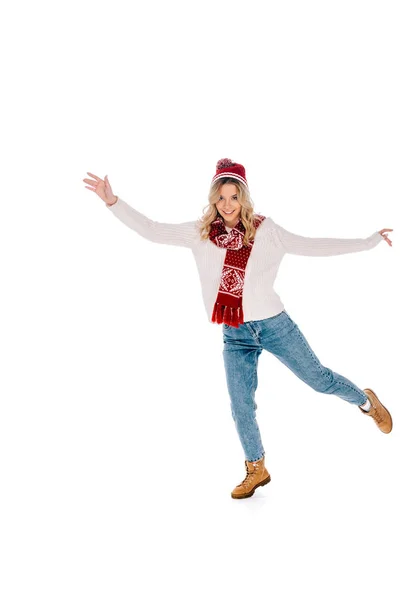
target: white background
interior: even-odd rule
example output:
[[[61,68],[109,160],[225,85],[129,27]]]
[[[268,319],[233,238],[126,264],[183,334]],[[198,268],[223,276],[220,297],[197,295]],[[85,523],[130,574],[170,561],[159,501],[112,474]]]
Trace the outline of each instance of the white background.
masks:
[[[1,185],[1,323],[0,506],[1,596],[3,600],[182,599],[265,597],[272,599],[399,599],[399,426],[398,345],[400,96],[399,83],[400,20],[396,1],[214,2],[208,4],[185,2],[19,2],[2,9]],[[259,357],[257,413],[272,482],[246,500],[232,500],[229,492],[245,477],[244,456],[231,416],[222,356],[222,329],[207,319],[194,260],[189,249],[151,243],[121,224],[83,182],[87,171],[109,178],[114,192],[154,221],[175,223],[198,219],[208,201],[208,189],[217,161],[224,156],[244,164],[255,209],[296,234],[318,237],[366,237],[383,228],[391,228],[392,248],[384,241],[370,251],[325,258],[285,256],[274,287],[322,363],[363,387],[371,387],[393,414],[393,433],[384,436],[372,421],[339,397],[316,393],[266,351]]]

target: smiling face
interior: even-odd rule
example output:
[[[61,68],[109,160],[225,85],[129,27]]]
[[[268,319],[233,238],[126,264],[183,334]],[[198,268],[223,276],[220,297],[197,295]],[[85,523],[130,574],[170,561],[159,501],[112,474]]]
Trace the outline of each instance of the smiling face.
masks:
[[[224,183],[219,190],[219,199],[216,204],[218,211],[223,218],[226,226],[230,227],[234,227],[239,220],[241,211],[241,205],[238,200],[238,191],[236,186],[231,183]]]

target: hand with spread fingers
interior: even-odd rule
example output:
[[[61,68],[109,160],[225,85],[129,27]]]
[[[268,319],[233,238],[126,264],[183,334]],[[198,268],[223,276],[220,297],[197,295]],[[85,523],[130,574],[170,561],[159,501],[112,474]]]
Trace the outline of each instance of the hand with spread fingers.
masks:
[[[90,184],[84,187],[96,193],[106,204],[111,205],[118,201],[118,197],[113,194],[107,175],[105,176],[104,180],[97,176],[89,172],[86,173],[94,179],[83,179],[84,182]]]
[[[393,231],[393,229],[387,228],[380,230],[379,232],[387,243],[391,246],[392,246],[392,242],[388,236],[388,234],[384,235],[384,232]]]

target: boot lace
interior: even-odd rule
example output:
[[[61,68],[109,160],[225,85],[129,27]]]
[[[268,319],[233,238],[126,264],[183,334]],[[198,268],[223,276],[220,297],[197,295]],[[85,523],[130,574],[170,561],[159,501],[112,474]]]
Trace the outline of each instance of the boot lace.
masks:
[[[371,408],[369,412],[370,416],[379,424],[383,422],[384,420],[384,415],[383,415],[381,410],[379,410],[379,406],[376,406],[371,403]]]
[[[375,420],[379,423],[380,423],[384,420],[384,416],[377,411],[375,411],[375,414],[373,416]]]
[[[251,473],[248,469],[248,467],[246,467],[247,472],[246,476],[243,480],[240,485],[243,485],[247,483],[252,483],[252,481],[254,477],[257,473],[259,469],[256,466],[256,469],[252,472]]]

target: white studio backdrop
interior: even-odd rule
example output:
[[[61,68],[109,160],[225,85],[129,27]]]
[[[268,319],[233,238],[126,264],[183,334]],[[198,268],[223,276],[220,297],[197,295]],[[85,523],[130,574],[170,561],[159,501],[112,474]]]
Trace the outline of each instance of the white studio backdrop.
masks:
[[[0,455],[0,548],[2,568],[0,595],[4,600],[65,599],[241,598],[258,593],[274,600],[375,598],[398,599],[399,520],[398,297],[399,249],[399,8],[395,1],[279,2],[129,2],[97,3],[84,0],[63,5],[46,2],[10,4],[2,8],[1,29],[2,68],[1,131],[2,187],[1,249],[2,253]],[[341,398],[315,393],[270,354],[262,353],[258,365],[257,413],[272,482],[244,502],[231,499],[230,492],[245,476],[243,453],[232,420],[223,364],[221,327],[208,322],[194,260],[189,249],[151,243],[123,225],[83,183],[88,171],[109,179],[115,194],[155,221],[177,223],[201,217],[217,160],[225,156],[245,165],[255,209],[294,233],[314,237],[366,237],[383,228],[391,228],[392,248],[384,241],[371,251],[326,258],[285,255],[274,287],[321,361],[362,387],[372,387],[391,411],[395,427],[388,437]]]

